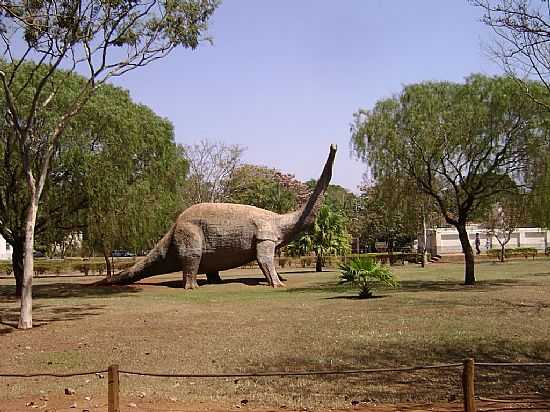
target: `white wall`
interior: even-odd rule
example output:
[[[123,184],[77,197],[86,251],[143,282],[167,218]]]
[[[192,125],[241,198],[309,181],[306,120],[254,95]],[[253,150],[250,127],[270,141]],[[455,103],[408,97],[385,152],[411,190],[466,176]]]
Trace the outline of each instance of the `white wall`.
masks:
[[[0,238],[0,260],[11,260],[12,256],[12,249],[11,247],[1,235]]]
[[[454,228],[436,228],[434,229],[429,229],[427,235],[427,250],[432,254],[447,254],[462,253],[462,249],[458,235],[458,231]],[[536,248],[540,252],[544,252],[549,245],[550,239],[550,231],[539,228],[518,228],[512,235],[505,248],[530,247]],[[477,225],[472,225],[467,227],[468,235],[475,254],[475,236],[478,232],[480,240],[480,249],[482,253],[489,249],[500,249],[500,245],[496,237],[492,237],[487,234],[485,229]],[[419,250],[421,250],[423,241],[423,234],[419,234]]]

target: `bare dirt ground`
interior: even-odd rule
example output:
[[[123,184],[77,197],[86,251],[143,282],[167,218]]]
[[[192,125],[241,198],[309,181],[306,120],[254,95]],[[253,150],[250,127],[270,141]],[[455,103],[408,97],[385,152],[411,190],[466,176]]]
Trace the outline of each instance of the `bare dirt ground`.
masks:
[[[122,397],[120,411],[137,412],[145,412],[152,411],[161,412],[165,411],[176,412],[222,412],[226,411],[237,412],[287,412],[322,411],[347,412],[351,411],[364,412],[458,412],[464,411],[462,401],[449,402],[411,403],[391,404],[361,403],[344,408],[330,409],[319,407],[310,408],[290,409],[284,406],[274,408],[256,407],[238,403],[232,406],[222,407],[216,403],[200,402],[192,403],[165,399],[133,401]],[[91,399],[87,400],[82,400],[76,396],[52,397],[43,397],[5,401],[0,406],[0,411],[5,412],[31,411],[36,410],[40,411],[59,412],[87,411],[108,412],[106,400]],[[477,400],[476,405],[478,412],[514,411],[550,411],[550,400],[536,399],[531,398],[522,401],[505,399],[493,400]]]
[[[398,291],[380,290],[377,299],[357,300],[354,293],[338,285],[336,272],[315,273],[298,269],[286,271],[287,289],[270,290],[255,270],[225,272],[223,285],[204,285],[191,293],[181,289],[178,274],[147,279],[132,287],[98,288],[85,285],[98,278],[69,277],[43,278],[35,280],[34,328],[28,332],[15,329],[18,312],[11,279],[0,279],[0,373],[103,371],[111,364],[119,364],[122,370],[164,373],[207,374],[381,368],[460,362],[467,357],[475,357],[478,362],[550,362],[550,260],[478,264],[479,285],[472,289],[460,285],[463,267],[459,264],[435,264],[423,270],[413,265],[395,268],[402,285]],[[123,411],[199,411],[207,410],[294,411],[314,410],[407,411],[461,411],[460,368],[421,372],[367,375],[234,379],[157,378],[121,375],[121,405]],[[0,411],[106,411],[106,374],[68,378],[0,378]],[[480,410],[550,410],[550,368],[509,369],[477,368],[476,393],[481,397],[497,399],[528,399],[528,403],[480,402]],[[74,389],[75,395],[64,395],[64,388]]]

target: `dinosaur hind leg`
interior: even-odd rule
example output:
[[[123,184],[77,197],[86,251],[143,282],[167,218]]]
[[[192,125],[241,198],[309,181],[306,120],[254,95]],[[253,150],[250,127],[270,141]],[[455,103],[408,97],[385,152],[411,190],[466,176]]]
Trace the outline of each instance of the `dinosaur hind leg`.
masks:
[[[187,225],[183,225],[177,228],[174,233],[174,243],[176,247],[177,254],[177,258],[181,268],[183,276],[183,289],[193,289],[198,287],[197,279],[197,273],[199,268],[202,255],[202,231],[194,225],[189,224]]]
[[[280,280],[278,275],[275,269],[274,262],[275,242],[267,240],[263,240],[257,244],[257,260],[261,270],[271,286],[274,287],[284,287],[284,284]]]
[[[215,271],[211,272],[207,272],[206,274],[208,283],[213,284],[218,283],[222,283],[222,280],[220,276],[218,271]]]

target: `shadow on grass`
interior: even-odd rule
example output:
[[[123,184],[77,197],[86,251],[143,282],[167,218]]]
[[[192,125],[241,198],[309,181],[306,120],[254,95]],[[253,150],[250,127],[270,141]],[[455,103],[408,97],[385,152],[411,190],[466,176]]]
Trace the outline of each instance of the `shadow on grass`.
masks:
[[[281,270],[277,272],[281,275],[284,274],[291,274],[289,275],[296,274],[315,274],[324,273],[322,272],[316,272],[315,269],[311,269],[307,270],[308,269],[305,269],[301,270]]]
[[[139,289],[131,286],[97,287],[86,284],[65,283],[33,284],[33,328],[40,327],[51,322],[79,320],[87,317],[101,314],[106,306],[81,303],[77,305],[61,306],[45,304],[38,300],[73,298],[89,298],[106,297],[118,295],[125,295],[139,292]],[[15,285],[0,285],[0,335],[4,335],[17,330],[20,306],[15,302]]]
[[[442,343],[420,341],[413,345],[409,342],[392,344],[386,342],[373,346],[356,346],[338,352],[338,362],[335,366],[332,359],[327,359],[323,362],[316,356],[278,355],[271,364],[265,361],[260,365],[248,365],[250,372],[261,369],[262,371],[331,370],[394,368],[455,363],[461,364],[465,358],[474,358],[476,362],[498,363],[507,362],[530,362],[545,363],[550,361],[550,350],[547,338],[530,341],[512,341],[504,339],[493,342],[489,345],[484,342],[471,342],[466,339]],[[461,379],[462,365],[450,368],[409,371],[380,372],[368,374],[346,375],[324,375],[301,377],[299,389],[302,396],[314,396],[321,386],[328,383],[332,387],[345,391],[346,398],[356,397],[362,401],[401,402],[454,400],[462,397]],[[511,396],[515,394],[536,394],[546,398],[550,398],[550,366],[512,367],[498,367],[476,366],[476,394],[487,397]],[[270,382],[273,390],[292,391],[295,384],[291,379],[278,379]]]
[[[52,307],[48,305],[38,304],[33,304],[33,329],[39,328],[53,322],[66,321],[71,321],[80,320],[86,317],[100,315],[105,308],[105,305],[96,305],[84,304],[76,306],[72,306]],[[0,335],[4,335],[18,330],[17,328],[19,316],[19,307],[13,307],[5,308],[0,307],[2,310],[2,318],[0,324]]]
[[[523,279],[498,279],[489,281],[481,280],[476,282],[475,286],[468,286],[456,281],[450,281],[446,280],[442,281],[430,281],[422,280],[400,281],[400,290],[408,292],[425,292],[429,291],[444,292],[454,292],[477,291],[487,289],[509,288],[515,286],[537,286],[540,284],[536,282],[527,281]]]
[[[376,294],[368,298],[363,298],[358,296],[359,291],[353,291],[354,295],[347,295],[328,297],[325,299],[330,300],[353,300],[370,301],[374,300],[388,297],[388,295],[386,295]]]
[[[86,298],[107,297],[113,295],[136,293],[140,292],[139,288],[131,285],[125,286],[94,286],[89,284],[69,283],[50,283],[46,284],[34,284],[32,288],[33,290],[33,298],[38,299],[76,298]],[[0,285],[0,301],[4,299],[14,299],[15,291],[15,285]]]
[[[477,292],[487,290],[495,290],[504,288],[508,289],[515,286],[539,286],[540,283],[518,279],[501,279],[503,280],[478,281],[475,286],[467,286],[456,281],[450,281],[446,280],[438,281],[414,280],[408,281],[400,281],[399,286],[395,291],[398,292],[453,292],[460,293]],[[360,299],[356,296],[349,295],[351,293],[358,294],[356,290],[338,282],[329,282],[296,288],[290,288],[285,291],[288,293],[311,293],[334,294],[341,295],[327,298],[328,299]],[[375,288],[376,297],[386,297],[383,293],[388,290],[386,287]]]
[[[199,286],[209,285],[213,285],[236,284],[241,284],[249,286],[268,285],[268,284],[265,278],[256,278],[245,277],[241,278],[235,278],[223,279],[219,282],[210,283],[205,279],[196,279]],[[153,286],[173,288],[183,288],[183,284],[182,280],[168,280],[170,281],[152,282],[140,282],[135,285]]]

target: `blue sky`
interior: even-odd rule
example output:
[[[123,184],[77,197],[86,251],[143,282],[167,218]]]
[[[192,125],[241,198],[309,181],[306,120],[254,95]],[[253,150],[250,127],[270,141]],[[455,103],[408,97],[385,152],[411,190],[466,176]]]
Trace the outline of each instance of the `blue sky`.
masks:
[[[349,129],[353,113],[360,108],[370,108],[378,100],[399,92],[404,85],[427,80],[443,80],[460,81],[472,72],[495,74],[501,72],[488,56],[482,44],[490,42],[491,34],[479,21],[482,12],[462,0],[418,0],[414,1],[362,0],[331,1],[321,0],[225,0],[214,15],[209,32],[215,38],[213,47],[206,43],[194,51],[179,50],[166,59],[117,79],[117,84],[129,89],[133,98],[174,122],[177,142],[189,144],[204,138],[247,147],[243,157],[246,162],[274,167],[305,180],[319,175],[331,143],[338,143],[339,149],[332,182],[356,192],[366,166],[350,157]]]

